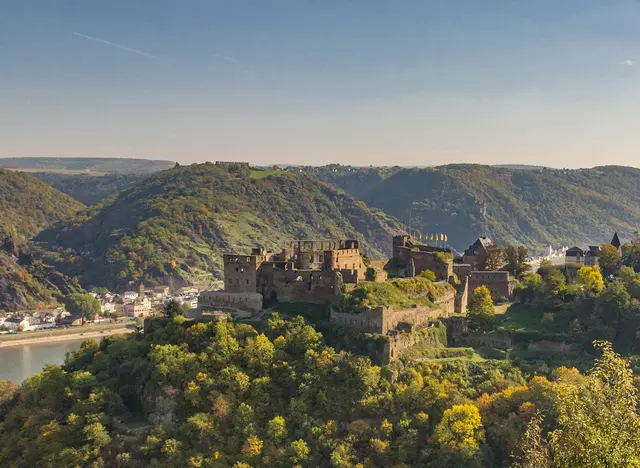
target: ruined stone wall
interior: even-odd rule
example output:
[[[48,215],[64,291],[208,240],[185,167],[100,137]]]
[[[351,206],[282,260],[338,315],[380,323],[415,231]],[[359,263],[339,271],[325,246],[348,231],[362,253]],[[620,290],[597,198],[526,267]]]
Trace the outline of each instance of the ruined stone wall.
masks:
[[[407,276],[418,275],[423,271],[428,270],[432,271],[436,277],[437,281],[448,280],[453,273],[453,266],[452,259],[444,262],[439,260],[437,256],[439,252],[435,252],[416,250],[404,247],[396,247],[394,250],[394,262],[396,266],[400,267],[404,266],[405,268],[412,264],[415,267],[411,273],[407,272],[405,273]]]
[[[468,304],[469,296],[468,298],[469,290],[469,277],[464,277],[460,279],[461,283],[453,286],[456,292],[454,309],[455,313],[462,314],[466,314]]]
[[[263,295],[254,292],[250,293],[246,292],[238,293],[233,293],[225,291],[204,291],[200,293],[198,300],[198,308],[205,310],[245,310],[251,312],[256,313],[262,310],[263,300]]]
[[[282,302],[305,302],[323,304],[335,301],[342,293],[343,279],[339,272],[316,270],[287,270],[279,268],[275,268],[271,265],[265,264],[260,270],[258,276],[258,289],[266,299]]]
[[[440,323],[440,326],[432,324],[431,326],[416,330],[410,333],[404,333],[400,332],[392,333],[388,336],[388,341],[384,346],[382,350],[381,360],[382,364],[387,364],[399,358],[408,350],[418,346],[422,349],[430,348],[434,349],[447,347],[447,334],[446,327]]]
[[[508,272],[498,271],[473,271],[469,280],[469,289],[472,293],[478,286],[486,286],[490,291],[492,299],[495,301],[500,298],[505,298],[510,299],[513,295],[513,283]]]
[[[375,271],[375,282],[385,282],[388,278],[388,274],[385,268],[386,264],[388,260],[374,260],[370,262],[369,267]]]
[[[247,292],[252,293],[256,293],[257,279],[257,270],[262,262],[262,258],[255,255],[245,255],[225,254],[223,258],[224,262],[224,288],[226,292],[237,293]]]
[[[366,332],[384,334],[396,329],[400,323],[404,323],[414,326],[418,326],[442,317],[447,317],[453,314],[455,309],[455,294],[452,290],[447,290],[443,298],[432,307],[418,307],[406,309],[400,309],[394,310],[381,307],[363,311],[357,314],[347,313],[343,313],[332,310],[330,319],[332,324],[354,328]]]
[[[453,264],[453,273],[455,273],[459,280],[462,281],[466,278],[470,276],[472,272],[472,266],[469,264]]]

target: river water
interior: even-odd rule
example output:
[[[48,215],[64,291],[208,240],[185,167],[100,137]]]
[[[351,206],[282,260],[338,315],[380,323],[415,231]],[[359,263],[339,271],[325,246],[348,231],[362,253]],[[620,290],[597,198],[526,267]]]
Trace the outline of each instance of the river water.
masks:
[[[71,339],[67,341],[54,342],[37,344],[29,344],[0,348],[0,380],[12,380],[14,383],[19,384],[28,377],[40,372],[45,364],[63,364],[66,353],[72,351],[79,349],[82,343],[86,338],[80,339]]]

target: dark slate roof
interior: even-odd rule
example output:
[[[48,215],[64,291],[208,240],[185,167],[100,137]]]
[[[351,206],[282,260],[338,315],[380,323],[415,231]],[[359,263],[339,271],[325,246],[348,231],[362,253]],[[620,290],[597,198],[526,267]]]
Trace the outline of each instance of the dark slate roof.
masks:
[[[617,248],[619,248],[621,247],[621,243],[619,238],[617,232],[615,232],[612,241],[611,240],[610,244]]]

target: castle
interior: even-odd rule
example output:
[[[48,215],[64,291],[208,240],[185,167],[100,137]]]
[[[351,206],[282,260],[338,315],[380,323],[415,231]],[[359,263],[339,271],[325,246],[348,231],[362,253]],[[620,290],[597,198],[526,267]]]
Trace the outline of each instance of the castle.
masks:
[[[362,255],[358,239],[294,240],[277,252],[260,247],[253,248],[250,254],[229,253],[224,255],[224,291],[204,291],[199,295],[199,313],[223,311],[242,316],[251,316],[261,312],[265,303],[282,302],[309,303],[327,305],[330,311],[330,323],[364,332],[387,336],[387,343],[384,353],[387,359],[395,359],[403,348],[417,344],[419,336],[438,319],[458,313],[465,313],[470,294],[476,287],[483,285],[488,287],[494,300],[512,297],[514,281],[506,271],[479,271],[478,267],[483,263],[488,248],[494,245],[488,238],[480,238],[467,250],[462,258],[455,259],[451,249],[420,244],[404,232],[392,238],[392,257],[385,261],[371,261]],[[389,278],[413,278],[426,271],[432,271],[442,294],[432,300],[432,305],[400,309],[381,307],[363,310],[358,313],[340,312],[335,307],[346,292],[356,287],[360,281],[384,282]]]

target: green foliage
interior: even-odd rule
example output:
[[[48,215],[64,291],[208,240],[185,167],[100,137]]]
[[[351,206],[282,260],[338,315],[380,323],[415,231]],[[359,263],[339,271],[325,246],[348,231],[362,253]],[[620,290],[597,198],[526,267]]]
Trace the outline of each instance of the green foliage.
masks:
[[[341,310],[349,312],[356,312],[360,309],[365,308],[373,309],[380,306],[399,309],[414,307],[419,305],[426,306],[432,305],[435,298],[439,297],[448,286],[443,284],[433,282],[424,275],[412,278],[400,279],[384,282],[360,282],[354,289],[343,296],[341,303]]]
[[[523,444],[522,468],[554,467],[563,468],[579,468],[583,467],[610,468],[614,467],[627,468],[640,466],[640,417],[637,412],[638,398],[629,363],[613,352],[610,343],[595,343],[603,354],[586,378],[565,382],[557,387],[555,408],[558,414],[558,427],[545,436],[540,429],[540,419],[533,419],[529,425]]]
[[[370,255],[379,257],[387,249],[393,221],[332,187],[301,175],[291,175],[284,172],[262,178],[251,177],[251,171],[218,164],[205,163],[172,169],[155,174],[133,187],[40,234],[37,239],[49,248],[56,247],[56,251],[44,254],[44,259],[66,273],[80,276],[83,284],[106,286],[123,285],[132,280],[165,283],[175,278],[179,281],[193,282],[212,275],[222,278],[222,253],[231,248],[241,252],[257,245],[278,249],[293,238],[347,238],[364,232],[363,246]]]
[[[170,318],[174,318],[178,316],[186,316],[189,310],[189,306],[186,304],[182,304],[175,300],[170,300],[172,301],[167,302],[164,309],[164,313]]]
[[[602,244],[600,250],[598,259],[598,263],[603,275],[607,277],[617,272],[621,265],[622,259],[617,249],[613,245],[609,244]]]
[[[406,222],[425,233],[437,225],[440,232],[447,233],[451,245],[460,251],[468,246],[475,236],[486,235],[501,244],[521,243],[534,252],[542,252],[547,242],[557,245],[599,245],[610,240],[615,229],[623,237],[630,238],[640,224],[640,194],[637,189],[640,168],[608,166],[574,170],[557,170],[544,168],[526,169],[464,164],[457,164],[431,168],[367,167],[363,168],[335,165],[301,168],[308,174],[337,186],[364,202]],[[485,203],[486,212],[484,216],[479,200]],[[640,242],[636,257],[640,267]]]
[[[527,248],[523,246],[517,246],[509,245],[504,250],[504,255],[505,263],[504,269],[516,277],[520,277],[529,270],[532,268],[528,262],[529,257]]]
[[[65,297],[64,301],[67,311],[71,313],[72,315],[81,317],[84,319],[91,318],[95,315],[101,313],[101,303],[94,297],[90,294],[75,293]]]
[[[86,205],[93,205],[104,199],[114,195],[135,185],[143,181],[146,176],[135,174],[110,174],[100,175],[72,174],[52,172],[38,172],[30,174],[50,185],[55,189]]]
[[[83,205],[35,178],[22,172],[16,172],[5,169],[0,169],[0,237],[12,233],[19,238],[29,238],[35,235],[44,228],[71,215],[83,207]]]
[[[495,324],[495,310],[489,290],[486,286],[480,286],[475,289],[469,302],[469,306],[467,312],[469,328],[472,330],[488,332]]]

